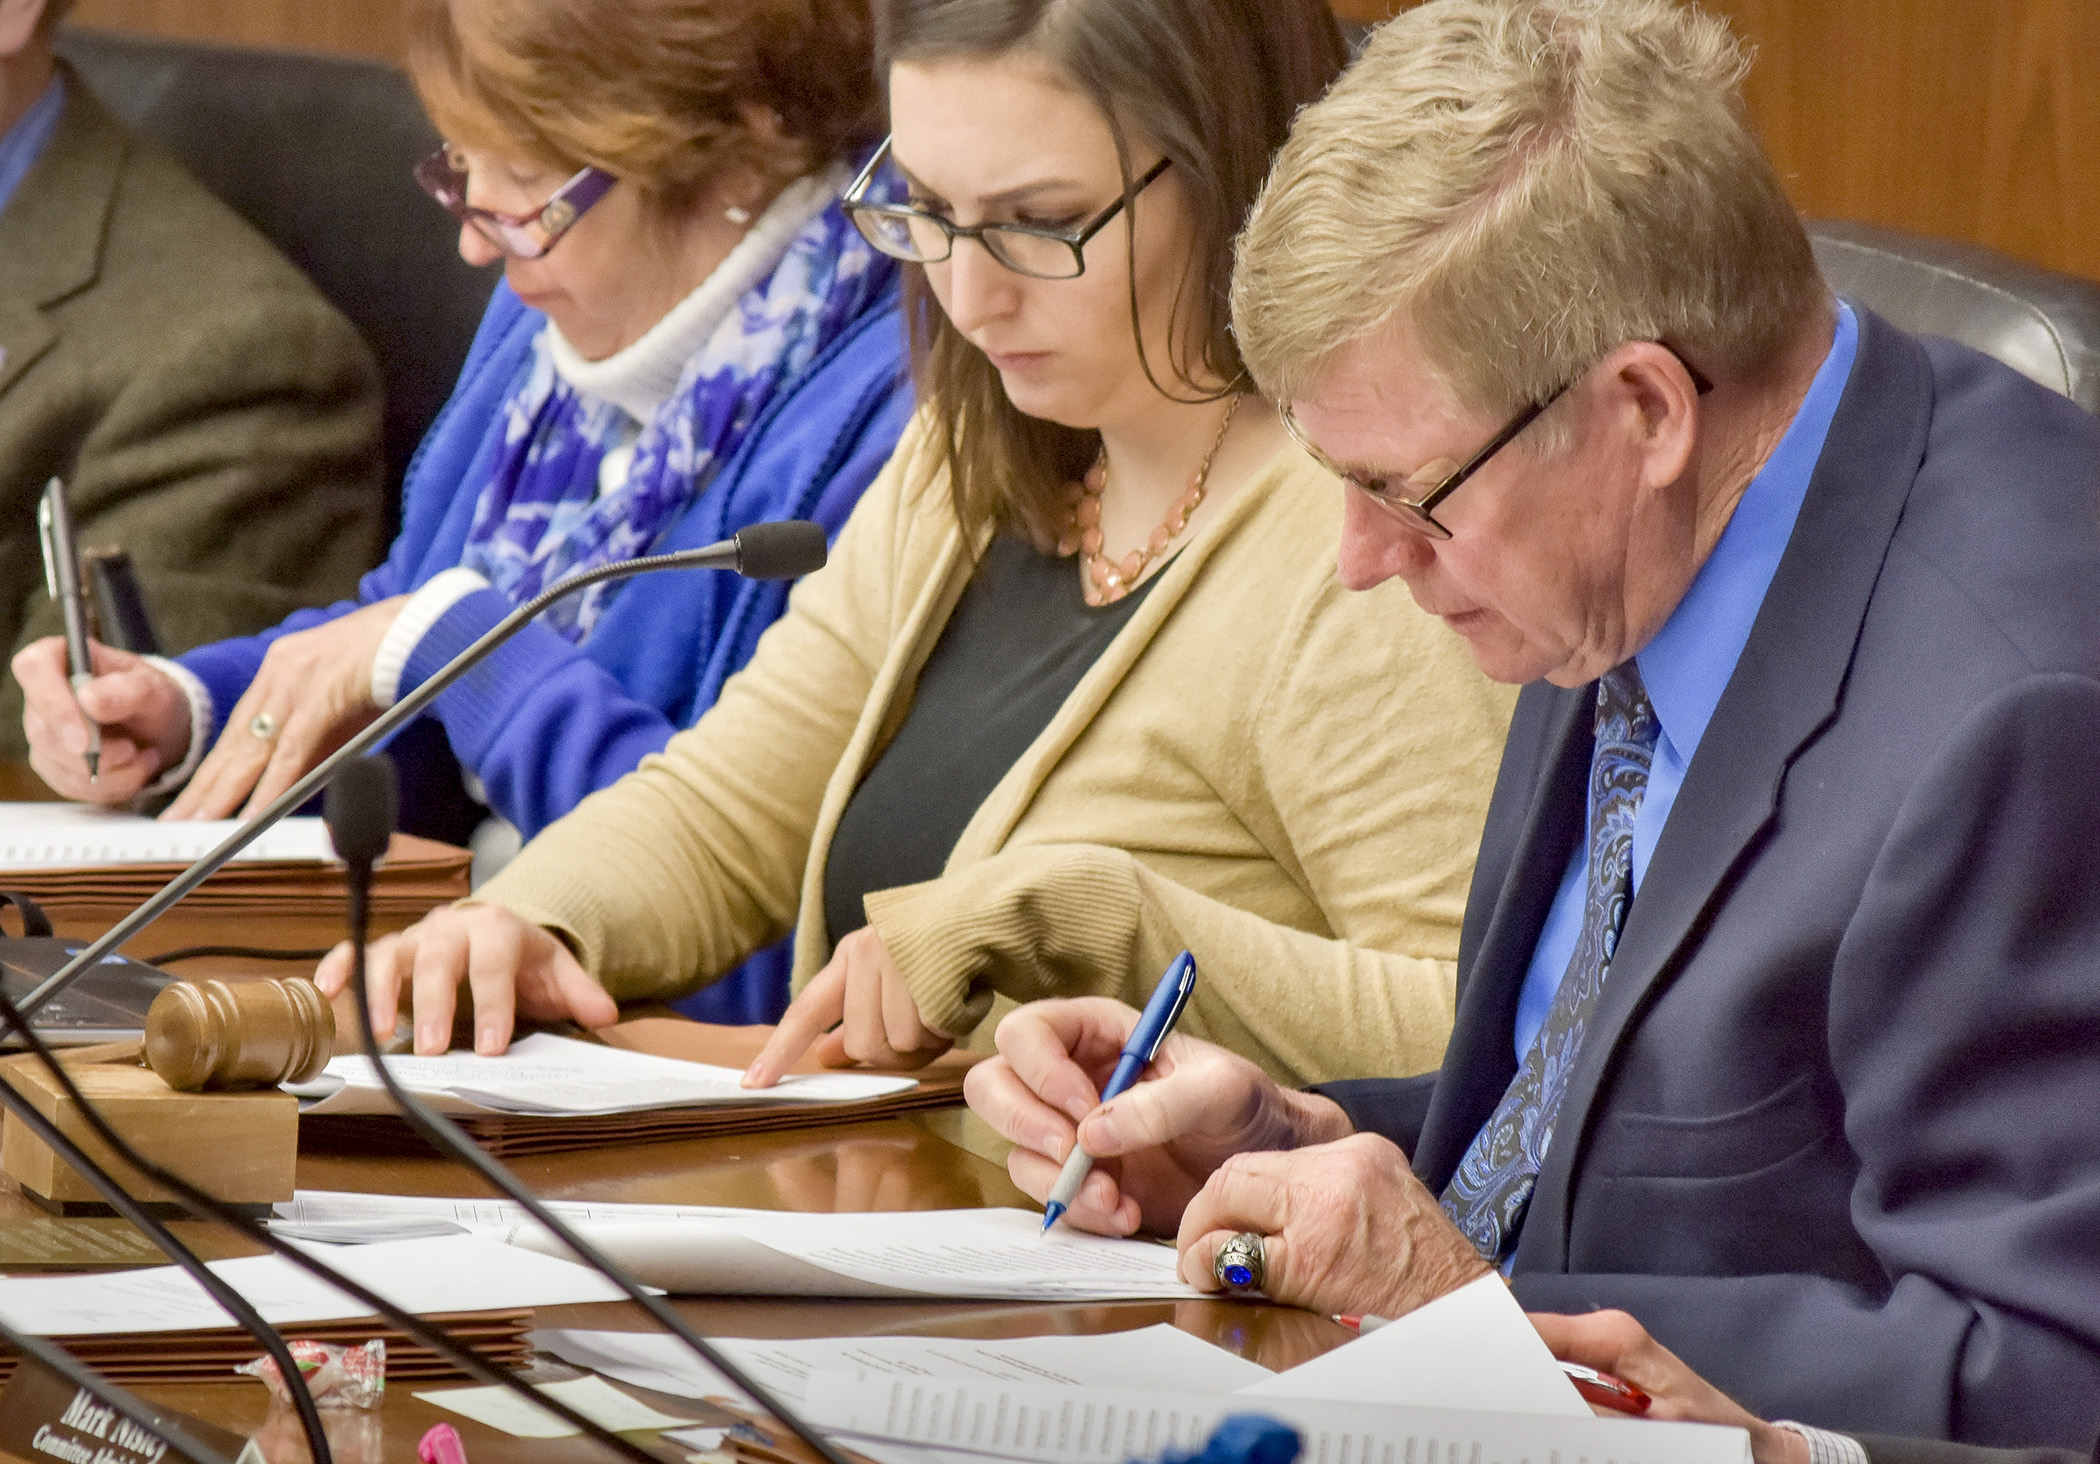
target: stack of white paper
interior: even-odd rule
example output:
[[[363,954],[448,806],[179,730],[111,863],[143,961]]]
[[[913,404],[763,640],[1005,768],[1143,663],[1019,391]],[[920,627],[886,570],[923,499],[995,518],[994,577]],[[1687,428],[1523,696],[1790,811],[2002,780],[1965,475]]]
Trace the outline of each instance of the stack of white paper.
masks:
[[[497,1310],[617,1300],[625,1295],[594,1271],[552,1257],[530,1256],[476,1237],[399,1241],[328,1253],[326,1260],[334,1268],[408,1311],[427,1314]],[[233,1324],[192,1278],[173,1266],[92,1275],[0,1278],[0,1321],[31,1335],[83,1336],[218,1328]],[[276,1255],[217,1261],[209,1266],[275,1325],[367,1316],[369,1308]]]
[[[714,1339],[714,1345],[758,1384],[791,1405],[803,1401],[814,1374],[841,1370],[888,1376],[945,1378],[1223,1393],[1273,1376],[1269,1371],[1164,1323],[1123,1332],[1091,1336],[1056,1335],[994,1340],[905,1336],[793,1339]],[[695,1399],[718,1397],[754,1403],[676,1338],[660,1333],[550,1330],[532,1333],[528,1340],[565,1361],[638,1387]]]
[[[906,1346],[911,1339],[861,1339],[858,1355],[791,1381],[808,1421],[833,1431],[880,1464],[981,1464],[986,1456],[1040,1464],[1113,1464],[1157,1458],[1169,1448],[1194,1452],[1226,1416],[1253,1412],[1288,1423],[1303,1436],[1302,1464],[1395,1464],[1451,1458],[1486,1464],[1587,1457],[1622,1464],[1748,1464],[1750,1440],[1742,1429],[1597,1418],[1580,1399],[1500,1278],[1489,1277],[1298,1368],[1244,1383],[1228,1394],[1211,1383],[1250,1366],[1213,1348],[1170,1344],[1160,1328],[1118,1339],[1069,1339],[1107,1345],[1100,1367],[1075,1366],[1067,1377],[1015,1377],[1016,1371],[946,1365]],[[607,1357],[632,1348],[592,1338],[565,1346]],[[811,1347],[803,1359],[818,1364],[827,1356]]]
[[[70,803],[0,803],[0,872],[131,865],[190,864],[222,843],[239,825],[239,821],[167,822]],[[286,818],[234,857],[236,861],[294,861],[319,863],[333,860],[333,851],[322,818]]]
[[[743,1089],[739,1070],[672,1059],[539,1033],[516,1042],[502,1056],[389,1057],[387,1068],[408,1090],[441,1112],[456,1115],[517,1114],[547,1116],[611,1115],[677,1107],[862,1101],[914,1088],[916,1079],[845,1072],[789,1075],[771,1089]],[[302,1113],[319,1115],[392,1113],[394,1109],[368,1058],[354,1055],[332,1058],[318,1079],[284,1087],[303,1099]]]
[[[1087,1235],[1062,1226],[1044,1235],[1039,1213],[1008,1209],[838,1214],[559,1202],[552,1208],[609,1257],[646,1283],[676,1294],[748,1294],[847,1297],[926,1297],[1060,1301],[1193,1298],[1200,1294],[1179,1281],[1175,1251],[1167,1244]],[[566,1247],[514,1207],[492,1202],[302,1194],[278,1213],[296,1224],[356,1224],[384,1236],[393,1224],[444,1221],[524,1249],[567,1258]]]
[[[896,1377],[827,1370],[809,1380],[803,1416],[884,1464],[954,1464],[988,1455],[1033,1464],[1114,1464],[1159,1458],[1168,1448],[1196,1452],[1224,1417],[1254,1411],[1293,1426],[1303,1438],[1302,1464],[1397,1464],[1446,1458],[1492,1464],[1558,1459],[1612,1460],[1616,1464],[1749,1464],[1749,1438],[1744,1430],[1690,1424],[1486,1412],[1266,1397],[1258,1401],[1214,1394]]]
[[[276,1203],[272,1229],[291,1238],[360,1244],[432,1234],[483,1233],[500,1241],[531,1219],[524,1207],[510,1200],[404,1196],[371,1193],[300,1190],[287,1202]],[[540,1202],[564,1222],[672,1221],[761,1216],[769,1212],[741,1208],[553,1200]]]

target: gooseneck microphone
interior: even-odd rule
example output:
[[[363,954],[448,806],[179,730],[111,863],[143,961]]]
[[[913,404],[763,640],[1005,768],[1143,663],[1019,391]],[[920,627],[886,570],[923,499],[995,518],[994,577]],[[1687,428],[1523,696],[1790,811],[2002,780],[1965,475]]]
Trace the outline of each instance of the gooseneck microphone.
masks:
[[[154,921],[275,824],[308,801],[342,767],[380,743],[557,600],[595,584],[658,570],[697,568],[725,569],[755,580],[793,579],[822,567],[827,556],[823,527],[803,519],[751,524],[727,540],[699,548],[604,565],[569,576],[524,603],[291,786],[274,801],[80,952],[18,1003],[19,1012],[29,1017],[78,977]]]
[[[393,830],[396,802],[395,770],[389,761],[364,757],[344,765],[328,788],[324,812],[337,851],[349,866],[352,969],[350,984],[357,1004],[363,1045],[380,1081],[406,1121],[434,1147],[464,1164],[513,1200],[581,1260],[616,1285],[655,1322],[758,1403],[827,1464],[851,1464],[825,1436],[782,1404],[774,1394],[692,1328],[677,1312],[546,1207],[527,1185],[465,1135],[457,1126],[410,1094],[392,1073],[373,1028],[365,965],[368,902],[373,863],[384,853]]]

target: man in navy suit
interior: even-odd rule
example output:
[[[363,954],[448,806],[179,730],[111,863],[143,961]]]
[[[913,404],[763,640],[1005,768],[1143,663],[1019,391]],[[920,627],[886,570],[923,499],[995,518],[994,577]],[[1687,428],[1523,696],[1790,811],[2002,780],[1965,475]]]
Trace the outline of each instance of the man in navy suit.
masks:
[[[1752,1411],[1806,1422],[1756,1436],[1767,1459],[1847,1447],[1823,1429],[2087,1449],[2100,1413],[2100,498],[2100,423],[2001,366],[1949,342],[1917,340],[1831,295],[1738,102],[1744,58],[1720,22],[1665,0],[1431,0],[1383,28],[1331,95],[1302,115],[1241,242],[1233,295],[1240,345],[1263,390],[1351,486],[1339,574],[1358,589],[1398,575],[1498,679],[1525,683],[1484,832],[1461,950],[1455,1031],[1439,1074],[1287,1093],[1221,1050],[1177,1038],[1146,1083],[1096,1112],[1094,1096],[1133,1017],[1113,1002],[1041,1004],[1011,1016],[969,1089],[973,1106],[1018,1145],[1010,1171],[1040,1195],[1073,1142],[1106,1157],[1071,1215],[1105,1231],[1179,1228],[1185,1276],[1207,1286],[1224,1243],[1238,1236],[1270,1296],[1333,1312],[1399,1313],[1496,1269],[1535,1313],[1620,1309]]]

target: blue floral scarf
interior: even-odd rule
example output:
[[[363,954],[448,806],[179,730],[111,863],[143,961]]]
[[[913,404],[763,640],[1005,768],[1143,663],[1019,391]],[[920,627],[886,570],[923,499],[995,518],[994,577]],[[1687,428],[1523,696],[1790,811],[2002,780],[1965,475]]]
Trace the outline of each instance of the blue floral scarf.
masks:
[[[479,501],[461,561],[519,604],[570,573],[645,555],[667,534],[739,446],[774,396],[792,386],[887,285],[894,266],[870,248],[835,203],[802,228],[770,275],[747,291],[684,368],[675,392],[642,427],[624,484],[599,497],[600,462],[620,441],[628,417],[620,408],[581,393],[555,372],[545,329],[503,410],[504,438]],[[614,581],[557,602],[539,620],[574,643],[585,640],[622,583]]]

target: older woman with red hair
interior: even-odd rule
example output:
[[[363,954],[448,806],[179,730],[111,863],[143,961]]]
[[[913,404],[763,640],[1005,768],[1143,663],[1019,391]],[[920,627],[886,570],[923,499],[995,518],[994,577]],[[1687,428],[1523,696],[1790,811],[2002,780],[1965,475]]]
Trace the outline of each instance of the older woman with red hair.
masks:
[[[168,817],[213,818],[259,808],[523,600],[575,570],[713,541],[759,519],[812,516],[834,534],[892,449],[910,411],[894,263],[869,246],[835,203],[880,134],[867,5],[860,0],[419,0],[412,15],[409,69],[446,144],[417,171],[420,184],[459,219],[461,256],[505,272],[457,388],[410,469],[399,537],[353,601],[294,615],[266,635],[205,646],[171,662],[97,648],[99,677],[82,688],[79,706],[104,726],[100,781],[87,779],[84,734],[56,642],[39,643],[20,658],[35,766],[63,794],[108,805],[179,789]],[[460,836],[482,813],[460,786],[528,837],[636,765],[707,708],[785,604],[785,588],[689,574],[606,585],[558,604],[477,673],[448,690],[397,745],[410,823]],[[786,998],[784,962],[709,989],[707,1014],[721,1020],[770,1020]]]

